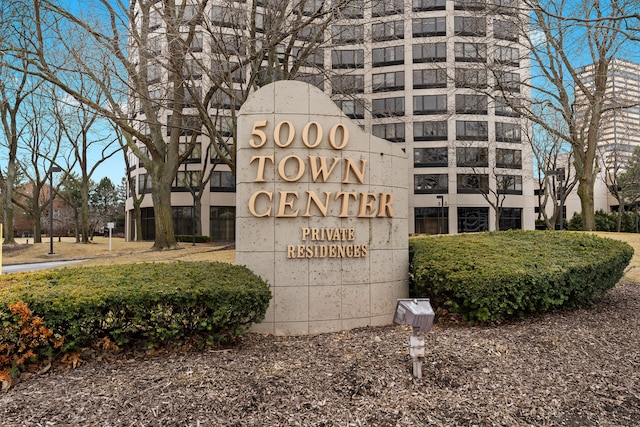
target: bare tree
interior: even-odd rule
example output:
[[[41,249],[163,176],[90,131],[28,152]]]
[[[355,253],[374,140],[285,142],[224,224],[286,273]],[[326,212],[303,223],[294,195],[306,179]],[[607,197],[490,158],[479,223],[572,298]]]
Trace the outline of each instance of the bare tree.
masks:
[[[25,100],[33,96],[43,82],[33,78],[25,71],[19,71],[27,67],[26,61],[9,57],[3,53],[0,57],[0,123],[4,137],[3,144],[6,149],[6,169],[0,171],[0,182],[2,182],[2,198],[4,237],[3,244],[8,245],[15,244],[14,235],[14,202],[15,196],[14,192],[20,167],[18,156],[18,149],[22,135],[28,122],[21,120],[21,110],[24,106]],[[12,67],[4,61],[12,61]]]
[[[81,202],[80,209],[81,214],[80,233],[82,237],[82,243],[89,243],[92,236],[89,216],[90,189],[91,179],[98,167],[121,150],[120,146],[112,135],[105,134],[105,129],[101,129],[101,117],[93,110],[80,103],[57,100],[54,104],[54,113],[58,124],[69,144],[74,157],[73,165],[79,170]],[[86,83],[81,75],[77,90],[85,96],[100,102],[103,97],[101,93],[87,93],[93,91],[101,91],[96,87]]]
[[[155,222],[155,249],[174,248],[176,244],[172,222],[171,187],[179,168],[191,153],[191,149],[180,150],[181,138],[185,133],[191,134],[190,145],[195,146],[198,134],[204,134],[216,158],[225,163],[233,170],[235,166],[235,141],[217,129],[220,123],[208,108],[218,90],[230,90],[221,79],[240,69],[250,71],[263,67],[266,72],[251,74],[253,80],[244,93],[271,80],[291,77],[297,68],[288,68],[289,61],[283,61],[283,54],[298,58],[314,53],[294,41],[301,32],[323,19],[326,27],[350,1],[338,0],[329,8],[320,7],[321,1],[301,0],[292,6],[288,2],[266,1],[260,14],[254,2],[242,6],[247,13],[241,39],[217,30],[212,21],[217,15],[211,13],[208,0],[190,4],[173,0],[137,0],[126,3],[120,1],[96,0],[89,5],[96,15],[87,17],[48,0],[33,0],[24,9],[29,11],[31,20],[18,29],[31,44],[27,49],[19,49],[17,53],[26,58],[36,71],[32,72],[61,88],[77,100],[115,123],[128,137],[129,149],[143,161],[151,180]],[[211,79],[212,73],[207,74],[205,87],[199,89],[191,83],[199,69],[213,69],[204,56],[194,54],[199,35],[207,31],[212,45],[227,49],[231,43],[236,52],[234,65],[222,76]],[[76,83],[79,73],[89,77],[105,96],[103,103],[80,92]],[[194,101],[195,115],[185,110],[188,100]],[[77,35],[71,40],[66,36],[71,33]],[[136,99],[129,105],[126,99]],[[301,13],[292,13],[298,7]],[[244,39],[250,43],[240,45]]]
[[[583,229],[591,230],[595,227],[594,208],[594,186],[598,170],[597,158],[598,134],[604,112],[613,107],[606,105],[606,94],[609,65],[612,59],[623,52],[627,40],[624,33],[633,6],[632,2],[605,1],[599,2],[586,1],[570,2],[551,0],[539,1],[525,0],[523,7],[531,11],[530,19],[520,27],[520,40],[527,40],[520,52],[532,55],[532,78],[524,84],[531,88],[533,95],[532,103],[511,97],[506,98],[510,107],[561,141],[566,142],[571,149],[573,165],[577,180],[577,192],[581,201]],[[537,114],[542,106],[553,111],[553,116],[561,118],[563,123],[559,127],[557,121],[547,122],[544,115]],[[579,67],[577,63],[585,64],[589,67]]]

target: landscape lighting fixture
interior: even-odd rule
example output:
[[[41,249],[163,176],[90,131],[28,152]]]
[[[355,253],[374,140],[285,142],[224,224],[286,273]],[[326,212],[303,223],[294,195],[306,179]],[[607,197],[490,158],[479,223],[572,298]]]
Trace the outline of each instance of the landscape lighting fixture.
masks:
[[[422,378],[422,360],[425,355],[425,341],[423,335],[418,335],[418,333],[427,333],[432,327],[435,315],[428,298],[410,298],[406,299],[398,299],[394,315],[393,322],[396,324],[413,326],[413,334],[410,338],[409,345],[410,355],[413,361],[413,376],[418,379]]]

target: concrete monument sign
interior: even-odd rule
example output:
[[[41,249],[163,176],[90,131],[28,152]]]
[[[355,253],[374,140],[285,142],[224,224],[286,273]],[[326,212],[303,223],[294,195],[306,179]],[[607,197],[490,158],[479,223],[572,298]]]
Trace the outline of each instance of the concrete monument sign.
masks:
[[[408,278],[408,233],[407,156],[398,146],[364,132],[342,112],[330,98],[313,86],[297,81],[281,81],[263,87],[250,96],[239,112],[236,167],[237,201],[236,262],[252,270],[270,284],[273,297],[264,321],[254,327],[254,331],[282,335],[297,335],[339,331],[361,326],[391,324],[397,298],[406,297]]]

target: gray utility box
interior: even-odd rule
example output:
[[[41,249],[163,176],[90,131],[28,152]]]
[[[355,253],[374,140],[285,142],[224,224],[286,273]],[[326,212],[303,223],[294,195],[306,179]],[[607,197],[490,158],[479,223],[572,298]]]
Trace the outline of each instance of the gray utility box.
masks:
[[[421,332],[428,332],[432,327],[435,315],[428,298],[408,298],[406,299],[398,299],[393,321],[394,323],[402,325],[409,325]]]

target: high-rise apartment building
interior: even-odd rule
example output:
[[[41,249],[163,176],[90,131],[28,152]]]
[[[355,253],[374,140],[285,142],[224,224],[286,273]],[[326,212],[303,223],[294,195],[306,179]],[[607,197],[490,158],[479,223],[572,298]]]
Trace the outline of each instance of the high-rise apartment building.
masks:
[[[285,76],[314,84],[331,96],[344,112],[365,130],[402,146],[411,160],[412,168],[406,172],[410,185],[409,209],[410,215],[409,231],[413,233],[455,233],[514,228],[533,229],[535,221],[531,149],[526,139],[530,125],[509,106],[530,98],[527,82],[530,76],[528,51],[518,43],[523,13],[516,0],[350,0],[340,9],[339,18],[327,26],[307,26],[295,35],[304,42],[320,33],[324,42],[305,57],[298,72]],[[237,108],[256,82],[247,66],[232,67],[234,63],[242,64],[241,49],[247,49],[237,37],[238,22],[228,10],[232,7],[256,28],[268,21],[268,2],[257,0],[255,8],[248,2],[215,2],[206,13],[208,22],[227,30],[236,51],[223,63],[210,62],[212,69],[226,70],[232,77],[232,86],[221,92],[210,102],[211,114],[221,118],[220,128],[230,136],[233,131],[230,110]],[[202,233],[218,240],[232,240],[234,235],[234,177],[225,165],[218,165],[203,195],[201,207]],[[205,137],[201,137],[190,162],[179,169],[172,195],[177,234],[192,234],[193,200],[185,185],[191,175],[208,163]],[[303,0],[301,12],[289,5],[291,16],[308,15],[332,7],[330,1]],[[304,50],[288,39],[277,54],[277,61],[290,63]],[[145,238],[152,238],[153,209],[149,198],[143,201],[143,233]],[[130,173],[138,178],[138,193],[151,190],[144,187],[145,168],[135,160]],[[260,68],[261,79],[282,78],[271,66]],[[201,39],[198,43],[205,48],[197,55],[207,56],[209,43]],[[133,215],[129,214],[128,236],[133,237]],[[158,72],[158,87],[168,83]],[[202,73],[202,85],[206,86],[206,72]],[[265,55],[264,62],[273,61]]]
[[[609,63],[606,88],[604,96],[604,109],[599,130],[598,141],[599,152],[606,167],[609,171],[614,171],[624,167],[625,163],[636,148],[640,147],[640,107],[637,102],[640,97],[640,64],[615,58]],[[581,81],[588,85],[593,84],[595,68],[592,64],[579,69],[578,74]],[[588,108],[583,96],[577,95],[575,105],[578,117],[582,117],[582,110]]]

